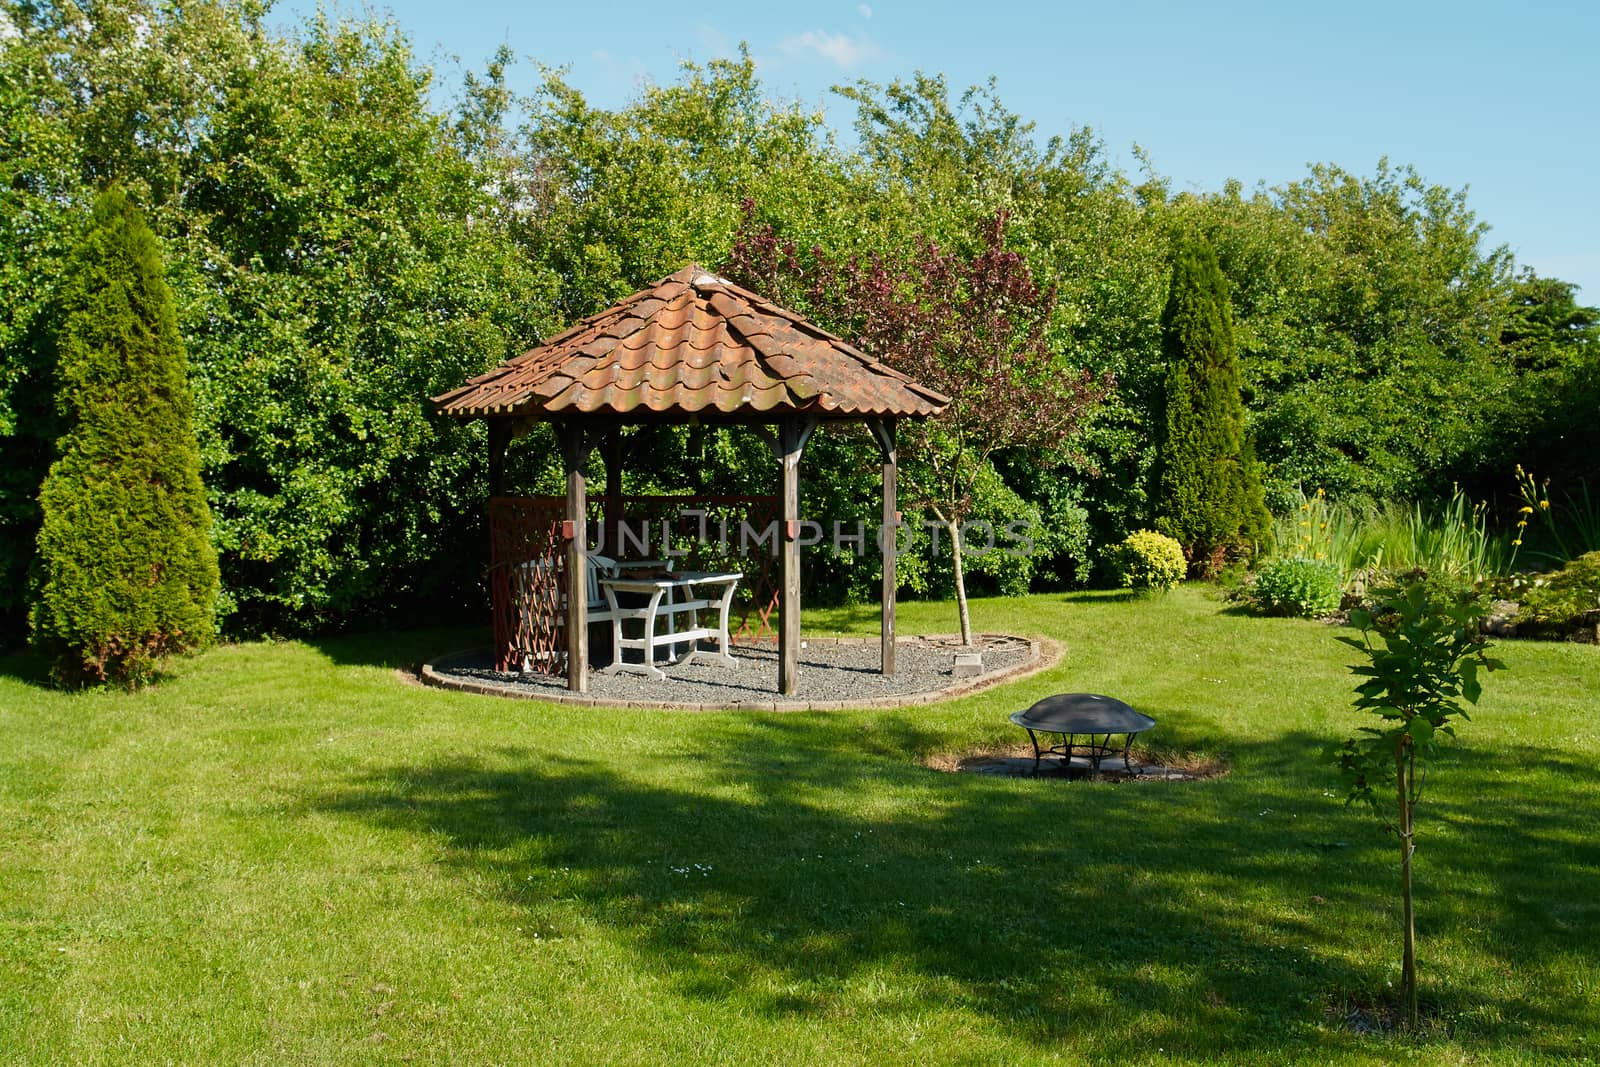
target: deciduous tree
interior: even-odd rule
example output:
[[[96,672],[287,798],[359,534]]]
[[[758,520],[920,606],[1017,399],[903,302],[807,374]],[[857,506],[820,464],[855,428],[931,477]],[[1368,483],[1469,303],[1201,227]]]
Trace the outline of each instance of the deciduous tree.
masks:
[[[1,555],[17,544],[45,470],[35,459],[42,437],[26,406],[52,374],[47,326],[66,219],[86,208],[99,184],[116,179],[142,204],[169,254],[168,272],[191,362],[197,427],[225,589],[223,612],[235,633],[307,631],[397,611],[426,598],[460,605],[474,600],[478,561],[460,546],[481,543],[482,428],[441,424],[430,417],[424,399],[511,354],[554,325],[555,280],[519,252],[495,191],[496,172],[474,154],[428,98],[431,76],[392,23],[315,16],[291,34],[268,31],[254,2],[111,0],[93,5],[6,4],[20,36],[6,43],[0,91],[7,135],[19,127],[21,196],[0,199],[0,270],[12,316],[0,329],[0,431],[12,410],[18,432],[3,443],[10,477],[0,478]],[[0,161],[10,184],[12,159]]]
[[[1465,192],[1429,183],[1412,169],[1381,161],[1370,176],[1326,164],[1313,166],[1306,177],[1259,196],[1275,220],[1247,236],[1237,226],[1254,222],[1233,211],[1234,242],[1215,234],[1228,279],[1252,294],[1235,309],[1247,312],[1251,343],[1243,370],[1262,458],[1275,470],[1279,489],[1325,487],[1333,497],[1395,500],[1449,494],[1452,481],[1474,466],[1475,452],[1494,443],[1493,401],[1513,389],[1514,370],[1495,343],[1508,310],[1512,264],[1508,249],[1487,245],[1488,228],[1468,207]],[[1246,243],[1265,253],[1254,260],[1239,255]],[[1282,264],[1277,270],[1259,270],[1259,260],[1276,258]]]
[[[965,257],[924,239],[915,258],[836,258],[819,247],[803,252],[781,241],[772,227],[757,224],[752,216],[734,249],[730,270],[758,290],[804,301],[825,327],[853,340],[863,351],[952,398],[944,416],[908,427],[902,448],[902,481],[910,498],[928,508],[948,535],[963,642],[970,643],[972,634],[965,587],[962,525],[972,505],[974,490],[998,451],[1026,447],[1064,459],[1061,448],[1112,384],[1109,378],[1066,366],[1052,340],[1056,292],[1036,282],[1025,258],[1005,247],[1005,215],[996,215],[982,228],[980,252]]]

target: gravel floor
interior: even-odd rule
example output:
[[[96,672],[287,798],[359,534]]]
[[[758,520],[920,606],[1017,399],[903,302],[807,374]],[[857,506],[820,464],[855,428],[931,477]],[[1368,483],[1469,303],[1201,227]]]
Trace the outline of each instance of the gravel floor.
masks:
[[[773,646],[735,646],[734,654],[739,666],[733,669],[701,660],[687,665],[664,665],[665,681],[633,673],[590,673],[589,702],[628,705],[644,703],[703,707],[748,706],[801,707],[818,704],[856,705],[888,699],[911,698],[953,690],[965,691],[984,686],[999,675],[1026,666],[1034,656],[1030,641],[1006,635],[982,635],[983,673],[977,677],[953,677],[953,657],[960,643],[945,639],[902,639],[897,648],[897,673],[889,677],[878,673],[880,650],[877,640],[809,640],[800,652],[799,689],[793,698],[777,694],[777,652]],[[487,650],[442,658],[428,665],[436,683],[526,697],[570,698],[564,679],[497,673]]]

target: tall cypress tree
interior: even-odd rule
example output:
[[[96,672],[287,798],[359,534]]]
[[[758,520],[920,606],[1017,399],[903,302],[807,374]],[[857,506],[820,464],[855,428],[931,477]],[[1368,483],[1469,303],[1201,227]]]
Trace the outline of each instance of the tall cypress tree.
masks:
[[[219,571],[209,537],[210,516],[201,479],[185,356],[158,242],[139,211],[118,188],[97,197],[90,226],[76,249],[62,294],[58,405],[67,425],[39,496],[43,522],[37,540],[41,582],[30,617],[34,643],[55,656],[57,677],[68,685],[112,681],[131,686],[147,682],[164,656],[201,645],[213,635]]]
[[[1178,244],[1168,299],[1162,317],[1162,343],[1167,366],[1163,417],[1159,422],[1155,528],[1181,542],[1193,565],[1202,570],[1226,553],[1243,549],[1264,536],[1270,520],[1263,503],[1259,473],[1244,434],[1237,350],[1227,286],[1212,246],[1200,236],[1190,236]]]

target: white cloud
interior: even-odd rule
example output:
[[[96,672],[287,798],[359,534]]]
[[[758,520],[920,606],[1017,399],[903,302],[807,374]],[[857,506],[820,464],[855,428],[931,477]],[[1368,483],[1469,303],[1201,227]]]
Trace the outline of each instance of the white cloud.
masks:
[[[857,10],[863,19],[871,19],[873,14],[873,10],[869,4],[862,3],[857,5]]]
[[[843,34],[832,34],[825,31],[807,31],[801,34],[786,38],[780,45],[781,50],[788,55],[811,53],[828,60],[842,68],[854,67],[881,54],[879,47],[866,37],[853,37]]]

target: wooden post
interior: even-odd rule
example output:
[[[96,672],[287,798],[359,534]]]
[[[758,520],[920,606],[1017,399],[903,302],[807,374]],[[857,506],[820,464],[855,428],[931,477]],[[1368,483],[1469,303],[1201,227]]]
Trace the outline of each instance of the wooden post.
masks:
[[[799,464],[805,446],[816,425],[815,419],[786,418],[780,425],[778,457],[781,465],[780,592],[779,615],[779,666],[778,689],[782,695],[793,696],[798,690],[798,655],[800,643],[800,604],[799,487]]]
[[[486,419],[488,435],[488,474],[490,499],[504,495],[504,463],[507,450],[512,437],[511,420],[504,418]]]
[[[883,458],[882,474],[883,482],[881,554],[882,560],[881,624],[881,673],[888,676],[896,673],[895,647],[896,631],[895,617],[897,584],[896,555],[898,546],[897,473],[896,425],[893,419],[867,420],[867,425],[879,445]]]
[[[616,426],[604,439],[603,452],[606,471],[604,522],[604,542],[607,547],[601,554],[614,558],[620,558],[620,525],[624,518],[622,506],[622,468],[625,452],[621,426]]]
[[[585,470],[587,451],[583,427],[572,424],[560,424],[557,429],[566,473],[566,518],[569,534],[565,561],[567,598],[566,613],[568,690],[575,693],[588,692],[586,499]]]

